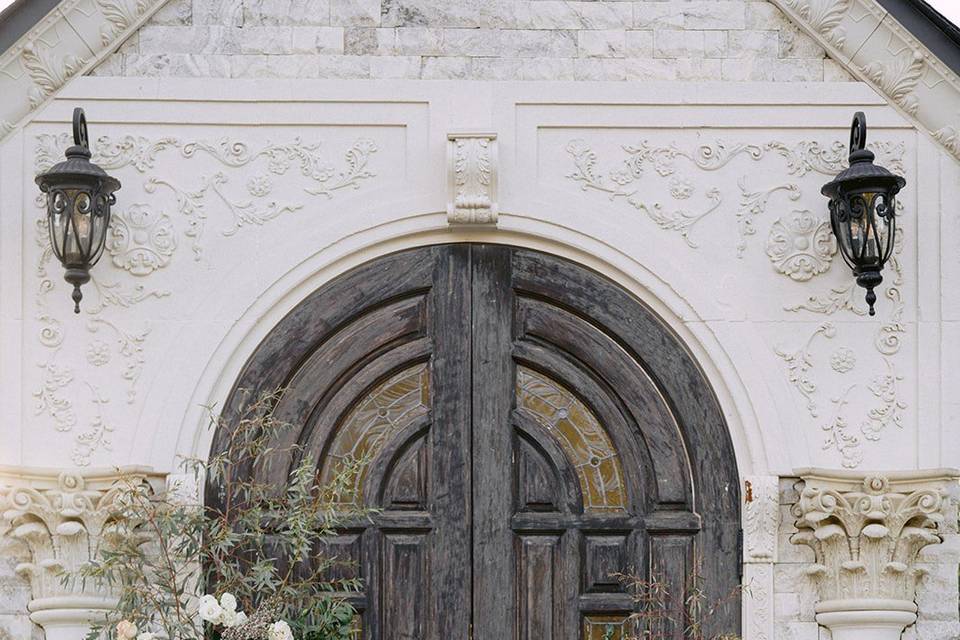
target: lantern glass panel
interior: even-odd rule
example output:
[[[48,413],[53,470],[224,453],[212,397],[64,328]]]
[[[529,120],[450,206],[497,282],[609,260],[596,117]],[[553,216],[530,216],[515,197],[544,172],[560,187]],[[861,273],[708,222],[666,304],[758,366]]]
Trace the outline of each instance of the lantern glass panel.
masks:
[[[66,210],[68,205],[66,197],[62,191],[56,190],[48,195],[49,214],[51,239],[54,252],[61,261],[64,254],[64,244],[68,223],[68,216]]]

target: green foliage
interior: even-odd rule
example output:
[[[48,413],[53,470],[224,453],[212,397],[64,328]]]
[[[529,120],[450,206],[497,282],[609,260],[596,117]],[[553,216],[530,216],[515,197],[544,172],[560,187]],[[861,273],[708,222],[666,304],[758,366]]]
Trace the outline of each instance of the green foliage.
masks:
[[[317,487],[315,462],[296,445],[276,446],[290,436],[290,426],[271,417],[279,392],[259,398],[229,422],[211,412],[210,425],[226,436],[219,451],[208,460],[188,459],[182,461],[183,471],[199,485],[207,484],[207,505],[182,487],[158,496],[132,477],[119,484],[117,506],[93,562],[68,580],[95,581],[110,588],[119,598],[119,604],[107,622],[92,631],[88,638],[116,638],[115,625],[118,620],[130,620],[142,631],[152,631],[169,640],[264,638],[264,626],[279,618],[288,622],[298,640],[344,640],[350,637],[355,612],[344,597],[361,586],[355,579],[334,579],[329,576],[350,574],[337,565],[343,561],[325,552],[337,529],[367,517],[366,513],[344,507],[349,501],[339,499],[353,483],[360,462],[345,461],[330,486]],[[258,608],[270,603],[269,611],[262,611],[257,621],[227,629],[202,622],[197,614],[198,593],[234,594],[239,610],[256,619]]]

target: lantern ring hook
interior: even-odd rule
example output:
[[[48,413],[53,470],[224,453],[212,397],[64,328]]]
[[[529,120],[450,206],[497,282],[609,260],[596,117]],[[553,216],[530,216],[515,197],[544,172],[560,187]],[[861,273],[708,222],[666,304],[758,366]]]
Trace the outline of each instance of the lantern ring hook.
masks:
[[[84,147],[85,149],[89,149],[87,125],[84,110],[80,107],[76,107],[73,112],[73,116],[72,120],[73,126],[73,136],[75,145]]]
[[[864,149],[866,145],[866,140],[867,128],[865,114],[861,111],[857,111],[854,116],[851,126],[850,144],[849,147],[851,154]]]

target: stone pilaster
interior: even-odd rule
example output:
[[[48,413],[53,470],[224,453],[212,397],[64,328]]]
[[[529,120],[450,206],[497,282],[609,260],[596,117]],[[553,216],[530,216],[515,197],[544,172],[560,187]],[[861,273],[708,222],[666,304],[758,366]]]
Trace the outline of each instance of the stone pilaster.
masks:
[[[44,628],[47,640],[76,640],[85,636],[89,624],[114,607],[116,599],[109,591],[91,581],[67,583],[62,582],[63,573],[74,572],[96,555],[99,541],[116,529],[117,523],[117,500],[128,483],[142,483],[152,490],[163,488],[163,476],[145,467],[131,467],[109,470],[62,471],[50,469],[2,467],[0,471],[0,535],[22,542],[29,551],[29,560],[17,565],[15,571],[30,582],[31,597],[28,607],[31,620]]]
[[[743,640],[774,640],[774,564],[777,560],[777,539],[780,518],[779,501],[779,478],[775,476],[749,476],[744,478],[742,522],[743,532],[744,592],[742,597],[743,607]]]
[[[925,571],[917,561],[921,548],[941,542],[941,525],[949,508],[949,501],[956,498],[957,472],[953,470],[856,474],[848,472],[806,469],[798,472],[804,484],[794,511],[798,531],[790,542],[811,546],[817,559],[808,572],[818,588],[820,600],[816,606],[817,622],[831,629],[834,640],[897,640],[905,627],[917,619],[916,588]]]

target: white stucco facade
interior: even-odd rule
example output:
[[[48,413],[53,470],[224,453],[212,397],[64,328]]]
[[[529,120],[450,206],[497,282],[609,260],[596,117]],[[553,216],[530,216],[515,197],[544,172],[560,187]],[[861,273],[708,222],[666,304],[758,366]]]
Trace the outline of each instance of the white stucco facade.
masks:
[[[567,3],[527,2],[524,24],[502,24],[504,14],[421,6],[421,16],[408,25],[409,9],[333,1],[301,15],[281,3],[207,3],[172,1],[96,68],[49,95],[0,141],[0,461],[5,486],[17,487],[17,469],[43,467],[53,475],[132,465],[175,474],[178,456],[206,456],[211,440],[204,407],[221,405],[247,359],[270,329],[308,294],[356,265],[401,249],[447,242],[492,242],[533,248],[572,259],[611,278],[651,308],[681,337],[710,380],[729,425],[741,478],[757,489],[757,504],[745,505],[745,639],[812,640],[830,633],[816,622],[818,591],[809,567],[819,560],[811,549],[790,543],[801,509],[798,479],[848,495],[874,475],[890,480],[877,495],[934,487],[945,492],[939,543],[920,554],[919,620],[903,637],[937,640],[958,639],[956,467],[960,465],[960,295],[960,231],[952,212],[960,196],[960,164],[947,142],[903,115],[905,110],[850,75],[771,3],[707,2],[690,23],[689,3],[627,2]],[[86,109],[94,161],[121,180],[112,233],[76,316],[58,263],[50,255],[43,205],[32,178],[63,157],[73,107]],[[853,111],[865,111],[877,162],[904,176],[896,256],[886,268],[874,318],[835,246],[821,186],[846,165],[849,124]],[[449,133],[495,133],[496,223],[450,224]],[[0,561],[0,638],[26,638],[41,632],[25,615],[31,584],[12,569],[28,559],[19,543],[7,540]],[[497,48],[483,48],[482,36],[496,36]]]

